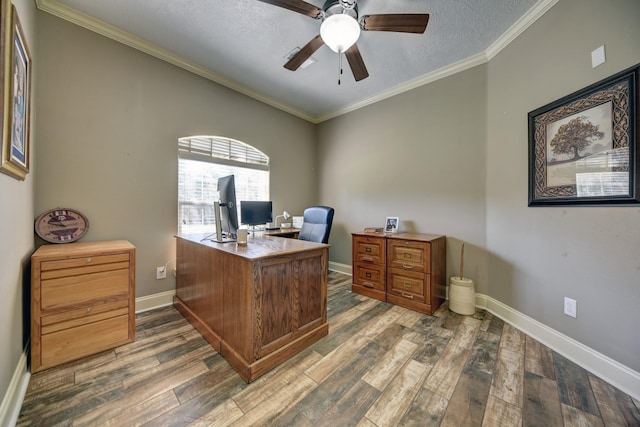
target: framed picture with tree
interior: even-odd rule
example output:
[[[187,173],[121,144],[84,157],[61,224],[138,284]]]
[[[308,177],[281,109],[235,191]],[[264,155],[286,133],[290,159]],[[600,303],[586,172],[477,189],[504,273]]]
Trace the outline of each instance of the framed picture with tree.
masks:
[[[640,122],[638,111],[638,100],[640,96],[639,64],[533,111],[528,114],[529,132],[529,206],[570,205],[632,205],[640,203],[640,176],[637,169],[640,164],[640,153],[637,145]]]

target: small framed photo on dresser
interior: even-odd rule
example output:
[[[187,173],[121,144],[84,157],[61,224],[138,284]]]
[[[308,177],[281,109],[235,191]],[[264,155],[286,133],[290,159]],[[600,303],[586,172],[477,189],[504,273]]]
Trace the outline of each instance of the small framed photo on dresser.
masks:
[[[398,233],[399,217],[386,217],[386,220],[384,229],[385,233]]]

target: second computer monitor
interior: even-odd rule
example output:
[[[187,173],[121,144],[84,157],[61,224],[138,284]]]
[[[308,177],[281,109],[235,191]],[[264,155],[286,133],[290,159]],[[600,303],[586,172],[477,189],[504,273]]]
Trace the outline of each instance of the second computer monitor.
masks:
[[[241,201],[240,205],[241,223],[250,226],[263,225],[273,221],[272,206],[272,201]]]

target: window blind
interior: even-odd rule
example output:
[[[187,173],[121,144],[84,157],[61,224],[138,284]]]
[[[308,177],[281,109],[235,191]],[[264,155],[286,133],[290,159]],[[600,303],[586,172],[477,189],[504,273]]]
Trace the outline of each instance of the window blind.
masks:
[[[269,157],[250,145],[235,140],[219,137],[190,137],[179,139],[178,148],[179,157],[178,182],[178,233],[204,233],[213,231],[215,220],[213,202],[218,200],[217,183],[218,178],[229,175],[235,175],[236,202],[240,204],[243,200],[269,200]]]

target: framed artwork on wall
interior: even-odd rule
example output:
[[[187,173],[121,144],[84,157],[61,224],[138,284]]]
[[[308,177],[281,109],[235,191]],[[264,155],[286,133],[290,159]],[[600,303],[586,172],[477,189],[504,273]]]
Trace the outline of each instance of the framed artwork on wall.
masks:
[[[398,231],[399,221],[399,217],[386,217],[384,232],[387,233],[397,233]]]
[[[640,203],[640,184],[638,170],[640,155],[638,148],[638,100],[640,96],[639,64],[592,85],[528,113],[529,133],[529,206],[572,205],[590,205],[635,204]]]
[[[7,26],[10,30],[2,29],[3,68],[2,66],[3,82],[2,143],[0,171],[21,180],[25,179],[29,171],[30,145],[31,71],[31,59],[26,41],[17,12],[14,6],[6,6],[2,0],[1,10],[5,15],[10,7],[10,18],[2,17],[2,25]]]

